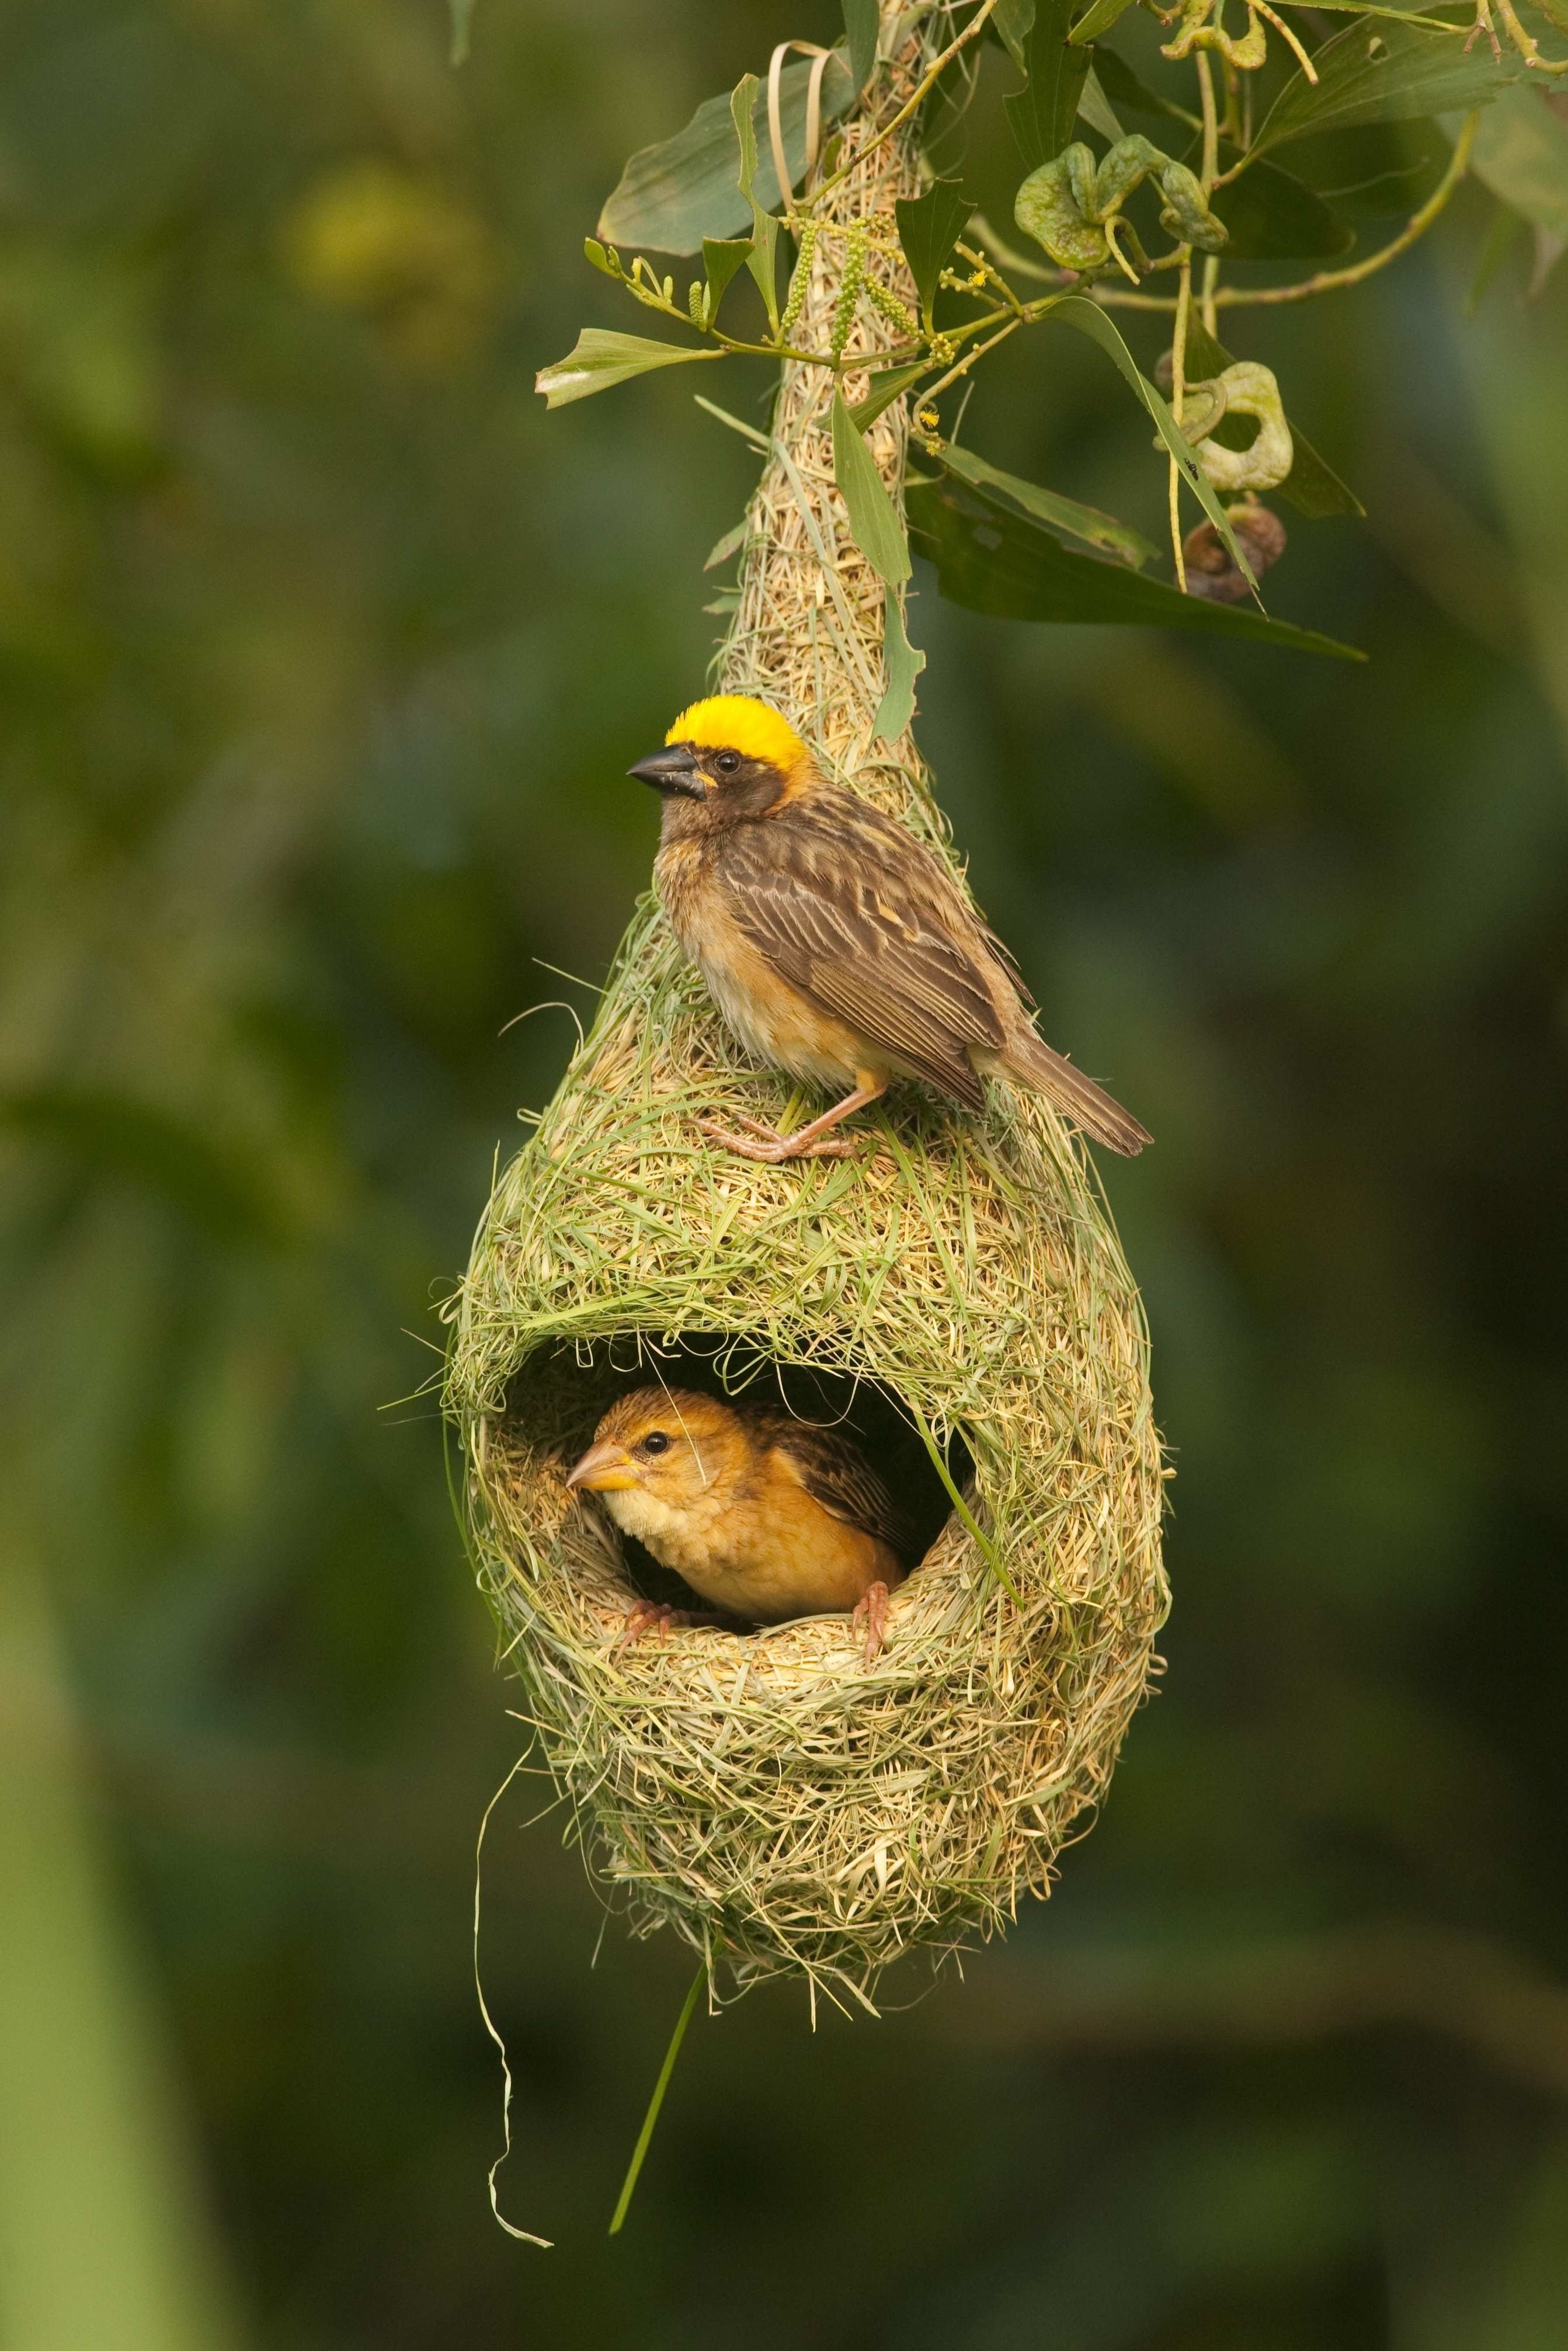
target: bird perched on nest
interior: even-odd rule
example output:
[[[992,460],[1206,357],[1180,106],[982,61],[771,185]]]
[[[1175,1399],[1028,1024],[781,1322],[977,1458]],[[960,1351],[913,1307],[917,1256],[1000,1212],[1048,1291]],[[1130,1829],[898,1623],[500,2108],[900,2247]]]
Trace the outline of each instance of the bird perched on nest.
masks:
[[[778,1623],[803,1615],[852,1610],[852,1626],[863,1624],[868,1664],[881,1648],[890,1589],[904,1579],[907,1530],[885,1486],[842,1432],[798,1420],[782,1408],[744,1402],[737,1406],[695,1392],[646,1386],[620,1398],[600,1420],[592,1444],[567,1478],[569,1489],[601,1495],[614,1521],[706,1599],[729,1613],[760,1623]],[[629,1614],[625,1639],[692,1618],[643,1601]]]
[[[806,745],[778,712],[752,697],[723,695],[698,702],[675,719],[664,747],[628,771],[663,794],[662,838],[653,871],[657,891],[682,946],[699,968],[718,1007],[748,1050],[799,1079],[845,1092],[826,1113],[788,1135],[743,1118],[744,1136],[706,1121],[703,1130],[733,1152],[764,1163],[847,1153],[853,1145],[831,1131],[900,1079],[922,1080],[977,1113],[984,1109],[983,1076],[1002,1075],[1042,1094],[1095,1139],[1129,1156],[1152,1139],[1135,1119],[1036,1034],[1029,993],[1009,952],[974,914],[941,862],[898,822],[823,778]]]

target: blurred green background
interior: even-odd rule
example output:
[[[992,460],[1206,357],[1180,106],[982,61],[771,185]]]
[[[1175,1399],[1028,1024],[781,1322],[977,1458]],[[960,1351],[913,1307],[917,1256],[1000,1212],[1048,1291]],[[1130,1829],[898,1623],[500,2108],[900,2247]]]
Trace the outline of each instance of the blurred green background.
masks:
[[[1386,278],[1229,339],[1278,365],[1294,412],[1373,509],[1367,525],[1298,526],[1270,600],[1373,653],[1352,669],[1141,632],[1032,630],[915,605],[924,736],[983,902],[1048,1007],[1048,1025],[1159,1137],[1105,1177],[1147,1294],[1158,1400],[1176,1468],[1169,1562],[1177,1595],[1158,1698],[1135,1723],[1104,1820],[1003,1949],[888,1986],[890,2013],[812,2036],[802,1996],[758,1994],[716,2022],[698,2018],[625,2235],[604,2224],[688,1970],[683,1951],[632,1947],[525,1779],[498,1807],[486,1878],[485,1984],[517,2079],[501,2206],[558,2243],[516,2246],[493,2223],[485,2172],[500,2146],[499,2082],[469,1966],[475,1834],[523,1740],[449,1519],[434,1401],[437,1313],[519,1105],[547,1097],[644,876],[656,821],[622,779],[701,683],[716,624],[702,561],[740,510],[754,461],[667,376],[547,418],[531,372],[586,322],[632,326],[578,247],[626,153],[760,66],[776,37],[832,37],[828,0],[488,0],[455,76],[441,0],[15,0],[0,20],[0,1197],[6,1317],[0,1562],[0,2336],[9,2351],[431,2351],[483,2346],[943,2346],[943,2351],[1543,2351],[1568,2343],[1568,1907],[1562,1881],[1564,1035],[1568,1024],[1568,301],[1512,256],[1477,313],[1463,302],[1490,209],[1466,190],[1439,235]],[[1119,384],[1077,337],[1018,339],[981,387],[966,436],[998,462],[1112,507],[1159,537],[1165,474]],[[703,388],[753,413],[767,387],[738,366]],[[976,116],[968,161],[982,187],[996,110]]]

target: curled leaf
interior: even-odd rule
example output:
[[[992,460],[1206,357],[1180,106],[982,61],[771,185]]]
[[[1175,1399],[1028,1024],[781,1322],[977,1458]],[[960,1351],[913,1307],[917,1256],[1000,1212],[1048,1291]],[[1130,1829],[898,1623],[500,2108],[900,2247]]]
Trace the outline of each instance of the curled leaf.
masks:
[[[1117,217],[1125,201],[1147,175],[1155,177],[1166,198],[1161,225],[1181,240],[1207,251],[1219,251],[1228,240],[1226,226],[1213,214],[1199,182],[1187,167],[1161,152],[1142,134],[1132,134],[1113,145],[1096,170],[1091,149],[1076,142],[1027,176],[1014,203],[1017,224],[1063,266],[1084,271],[1103,266],[1112,255],[1107,225]]]

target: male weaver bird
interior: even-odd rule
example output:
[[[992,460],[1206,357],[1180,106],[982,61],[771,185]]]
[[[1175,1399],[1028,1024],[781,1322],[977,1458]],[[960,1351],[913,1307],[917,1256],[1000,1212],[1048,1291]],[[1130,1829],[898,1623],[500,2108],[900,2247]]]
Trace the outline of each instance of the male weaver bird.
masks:
[[[661,844],[654,864],[655,886],[682,947],[699,968],[719,1008],[749,1050],[794,1077],[842,1093],[831,1109],[788,1136],[748,1118],[741,1136],[705,1120],[703,1131],[744,1157],[767,1162],[848,1153],[853,1145],[831,1131],[899,1080],[921,1080],[977,1113],[985,1108],[982,1077],[998,1073],[1042,1094],[1095,1139],[1129,1156],[1152,1139],[1138,1121],[1035,1033],[1030,996],[1008,949],[973,912],[941,862],[895,820],[823,778],[804,742],[776,710],[751,697],[724,695],[697,702],[674,720],[664,747],[628,770],[663,794]]]
[[[798,1420],[779,1406],[745,1402],[734,1405],[695,1392],[645,1386],[619,1399],[600,1420],[592,1444],[566,1479],[570,1489],[601,1495],[612,1520],[702,1596],[726,1611],[761,1624],[851,1609],[852,1629],[864,1624],[867,1663],[881,1648],[890,1589],[904,1579],[907,1531],[885,1486],[842,1432]],[[628,1614],[625,1640],[653,1627],[695,1620],[643,1601]]]

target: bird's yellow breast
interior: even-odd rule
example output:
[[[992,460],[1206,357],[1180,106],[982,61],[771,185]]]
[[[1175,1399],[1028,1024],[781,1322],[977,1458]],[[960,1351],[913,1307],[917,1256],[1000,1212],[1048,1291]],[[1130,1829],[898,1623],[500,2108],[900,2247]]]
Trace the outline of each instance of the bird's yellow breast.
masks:
[[[727,908],[722,886],[713,876],[705,847],[698,842],[679,841],[665,844],[655,862],[655,885],[683,950],[698,967],[720,1011],[748,1050],[764,1061],[816,1086],[844,1089],[856,1083],[868,1066],[866,1042],[783,979],[745,935]]]

